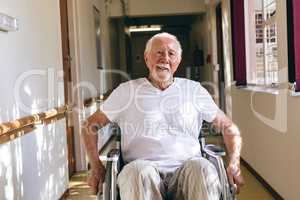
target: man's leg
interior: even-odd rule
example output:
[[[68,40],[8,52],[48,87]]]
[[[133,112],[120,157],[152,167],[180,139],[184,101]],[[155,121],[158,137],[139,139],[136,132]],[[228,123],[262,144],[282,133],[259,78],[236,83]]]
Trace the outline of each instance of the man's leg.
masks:
[[[179,200],[219,200],[221,192],[221,187],[217,171],[213,164],[208,161],[207,159],[203,158],[196,158],[198,159],[189,160],[185,162],[181,168],[177,169],[175,173],[171,179],[169,183],[168,192],[172,195],[174,199]]]
[[[158,170],[148,161],[141,160],[137,160],[131,162],[124,167],[120,173],[118,177],[118,183],[120,194],[121,200],[162,200],[162,196],[160,190],[161,192],[162,182]]]

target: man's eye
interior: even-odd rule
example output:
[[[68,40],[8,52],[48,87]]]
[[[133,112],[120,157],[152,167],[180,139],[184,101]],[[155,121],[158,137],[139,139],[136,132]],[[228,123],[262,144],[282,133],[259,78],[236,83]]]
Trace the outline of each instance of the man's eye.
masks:
[[[169,52],[170,57],[171,56],[175,56],[176,55],[175,52]]]
[[[157,53],[158,55],[162,55],[164,53],[162,51],[158,51]]]

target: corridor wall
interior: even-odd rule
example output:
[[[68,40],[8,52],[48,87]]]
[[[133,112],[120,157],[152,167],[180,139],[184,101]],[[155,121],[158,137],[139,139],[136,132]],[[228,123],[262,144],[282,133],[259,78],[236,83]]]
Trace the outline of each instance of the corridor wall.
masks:
[[[259,91],[250,87],[242,88],[238,88],[234,86],[233,77],[232,51],[231,46],[233,39],[231,33],[230,0],[222,0],[222,12],[224,47],[224,56],[226,72],[225,71],[226,86],[227,110],[240,129],[243,137],[243,143],[242,158],[272,187],[283,199],[294,200],[299,199],[299,190],[297,186],[300,178],[299,174],[300,164],[298,147],[300,139],[299,130],[299,119],[298,114],[300,110],[300,102],[299,97],[291,96],[286,86],[287,84],[287,42],[286,17],[285,1],[276,1],[278,8],[277,14],[278,20],[278,26],[283,27],[278,29],[278,60],[280,72],[279,76],[281,84],[279,88],[271,90],[262,89]]]
[[[21,117],[44,111],[63,105],[64,101],[62,59],[59,1],[47,0],[40,1],[36,0],[19,1],[17,0],[0,0],[0,12],[14,17],[18,19],[19,29],[13,32],[0,32],[0,68],[1,80],[0,89],[2,98],[0,100],[0,121],[3,122],[14,120]],[[0,145],[0,199],[10,200],[17,199],[59,199],[68,186],[67,146],[66,143],[65,120],[60,120],[55,123],[44,126],[38,125],[34,131],[26,135],[9,142]]]

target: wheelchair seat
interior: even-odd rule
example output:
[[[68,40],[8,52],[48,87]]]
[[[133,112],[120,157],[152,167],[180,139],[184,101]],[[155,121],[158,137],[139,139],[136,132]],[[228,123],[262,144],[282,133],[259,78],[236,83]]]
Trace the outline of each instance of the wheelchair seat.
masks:
[[[117,181],[117,176],[123,166],[123,162],[121,152],[121,144],[120,146],[121,138],[121,131],[117,123],[111,123],[108,125],[108,129],[110,137],[100,150],[99,153],[99,157],[106,169],[105,181],[102,186],[99,190],[100,191],[97,195],[97,200],[116,200],[120,199],[118,194]],[[222,158],[226,155],[224,149],[215,145],[205,143],[205,137],[207,134],[200,133],[199,140],[200,143],[202,156],[204,157],[214,164],[218,172],[220,182],[222,188],[220,200],[235,200],[235,191],[234,187],[229,185],[225,165]]]

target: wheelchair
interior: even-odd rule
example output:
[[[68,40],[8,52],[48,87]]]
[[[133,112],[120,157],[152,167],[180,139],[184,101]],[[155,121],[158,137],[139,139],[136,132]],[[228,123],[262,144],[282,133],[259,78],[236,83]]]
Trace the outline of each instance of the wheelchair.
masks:
[[[105,179],[101,189],[100,187],[97,196],[97,200],[120,200],[118,193],[117,180],[117,176],[123,164],[121,153],[121,131],[119,127],[116,123],[111,123],[107,125],[107,129],[109,137],[108,138],[102,147],[99,152],[99,157],[101,161],[104,165],[106,169]],[[204,157],[214,164],[218,172],[219,177],[222,189],[221,194],[220,200],[235,200],[235,187],[231,186],[228,180],[225,165],[223,161],[223,158],[226,154],[223,148],[210,144],[206,144],[206,140],[207,132],[201,131],[199,135],[199,140],[201,148],[202,156]],[[209,127],[211,126],[207,123],[203,125]]]

